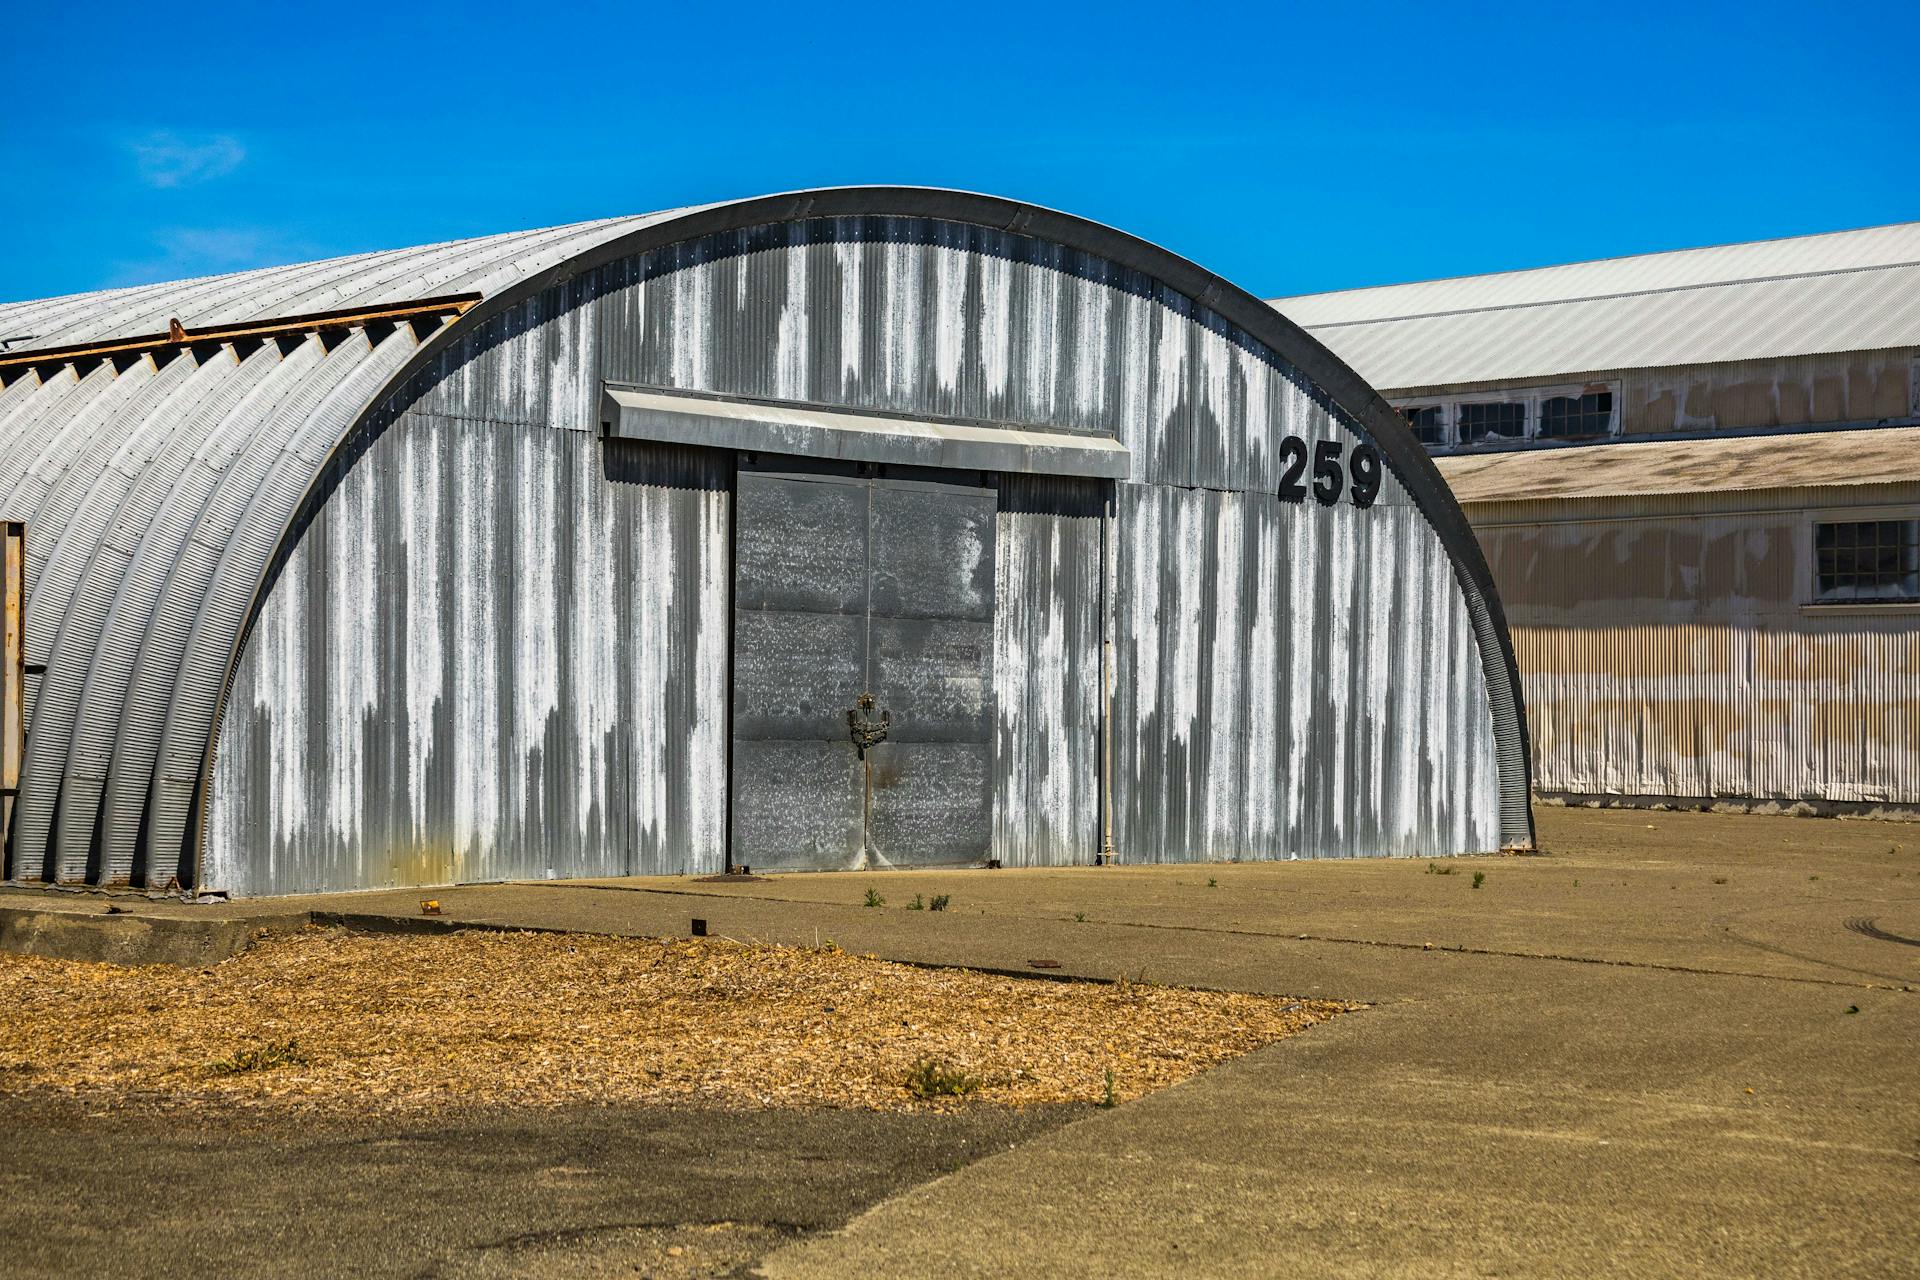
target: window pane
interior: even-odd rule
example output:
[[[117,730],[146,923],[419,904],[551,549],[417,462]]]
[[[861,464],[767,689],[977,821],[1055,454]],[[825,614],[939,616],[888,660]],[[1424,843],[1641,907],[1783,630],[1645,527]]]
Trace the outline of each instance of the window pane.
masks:
[[[1891,601],[1920,600],[1920,519],[1822,523],[1815,526],[1815,587],[1817,600]]]
[[[1400,411],[1417,439],[1429,446],[1446,444],[1440,406],[1404,406]]]
[[[1515,439],[1524,436],[1526,407],[1523,403],[1499,402],[1464,403],[1459,406],[1459,428],[1462,443],[1470,443],[1489,438]]]
[[[1612,418],[1612,392],[1598,392],[1575,397],[1566,396],[1549,398],[1543,402],[1539,435],[1543,437],[1576,437],[1600,435],[1610,432]]]

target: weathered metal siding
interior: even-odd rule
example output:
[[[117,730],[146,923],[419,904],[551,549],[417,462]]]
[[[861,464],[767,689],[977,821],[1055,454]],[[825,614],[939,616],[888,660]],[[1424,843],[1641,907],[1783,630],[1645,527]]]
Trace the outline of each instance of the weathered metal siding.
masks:
[[[214,767],[207,884],[241,894],[477,880],[714,871],[724,864],[729,465],[708,454],[415,411],[404,413],[343,476],[276,582],[238,670]]]
[[[995,854],[1007,867],[1089,863],[1100,848],[1102,577],[1102,520],[1107,486],[1060,478],[1007,476],[1001,481],[997,547],[997,580],[1003,606],[996,614],[994,667],[997,687]]]
[[[1127,484],[1120,487],[1117,691],[1115,700],[1116,842],[1123,857],[1156,861],[1430,853],[1497,848],[1500,834],[1492,726],[1473,629],[1448,563],[1424,553],[1430,533],[1402,496],[1386,493],[1372,509],[1288,504],[1273,495]]]
[[[1586,502],[1566,517],[1533,511],[1520,502],[1471,509],[1507,609],[1533,732],[1536,788],[1545,794],[1920,805],[1920,613],[1904,607],[1807,606],[1812,574],[1809,520],[1870,518],[1898,495],[1878,485],[1857,495],[1838,490]],[[1903,493],[1909,510],[1920,510],[1920,486]]]
[[[1362,437],[1286,362],[1236,327],[1149,279],[1093,256],[1000,231],[918,218],[825,218],[710,237],[601,270],[599,334],[605,375],[624,382],[720,394],[1021,424],[1117,437],[1133,451],[1135,482],[1122,487],[1119,637],[1114,789],[1122,857],[1151,859],[1459,851],[1500,845],[1499,784],[1481,655],[1448,553],[1391,475],[1372,509],[1281,504],[1275,496],[1279,439],[1338,440],[1348,455]],[[1005,595],[1002,644],[1060,605],[1046,594],[1076,585],[1047,576]],[[1049,852],[1032,833],[1011,842],[1019,860],[1073,862],[1090,849],[1077,822]],[[1002,757],[999,796],[1035,794],[1031,760]],[[1097,773],[1073,777],[1074,803],[1097,787]],[[1098,648],[1082,644],[1078,660],[1097,672]],[[1402,728],[1409,710],[1421,718],[1418,733]]]

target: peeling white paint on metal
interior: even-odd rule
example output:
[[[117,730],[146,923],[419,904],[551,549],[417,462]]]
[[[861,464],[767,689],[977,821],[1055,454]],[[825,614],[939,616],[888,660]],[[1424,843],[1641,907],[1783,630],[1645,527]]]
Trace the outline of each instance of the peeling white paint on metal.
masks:
[[[805,399],[808,361],[810,355],[809,254],[799,251],[789,250],[783,254],[786,266],[786,289],[780,304],[777,326],[777,348],[775,366],[775,395],[789,399]]]
[[[967,333],[967,298],[970,257],[959,249],[936,245],[932,250],[934,285],[932,328],[935,379],[940,409],[950,413],[959,393],[959,383]]]
[[[922,271],[925,257],[916,245],[886,244],[878,247],[883,257],[881,320],[881,392],[889,406],[912,405],[923,369],[923,340],[928,328],[922,314]]]
[[[1053,400],[1056,383],[1056,367],[1063,358],[1089,358],[1086,351],[1065,352],[1061,330],[1062,296],[1068,278],[1056,270],[1045,268],[1030,268],[1020,272],[1025,312],[1023,362],[1025,372],[1024,405],[1044,422],[1058,417]]]
[[[1213,582],[1219,585],[1200,604],[1209,612],[1213,635],[1206,662],[1217,683],[1204,703],[1206,759],[1212,766],[1205,792],[1205,812],[1200,841],[1212,857],[1233,857],[1249,847],[1251,833],[1245,820],[1247,799],[1243,743],[1246,700],[1244,650],[1245,633],[1242,549],[1245,544],[1245,500],[1242,494],[1224,493],[1217,496],[1217,519],[1210,557],[1214,566]],[[1198,688],[1186,693],[1197,712],[1202,706]],[[1239,677],[1229,683],[1217,679],[1229,671]]]
[[[308,634],[327,647],[328,697],[321,721],[330,727],[325,737],[326,759],[317,771],[332,784],[321,815],[329,834],[344,847],[359,845],[367,718],[378,704],[374,683],[379,677],[378,621],[386,612],[387,602],[377,599],[374,541],[361,536],[374,516],[372,485],[367,471],[350,472],[334,497],[328,557],[334,572],[329,608],[354,621],[353,625],[321,626]]]
[[[443,473],[425,432],[407,432],[400,439],[400,464],[405,480],[399,491],[399,527],[406,574],[403,584],[406,626],[405,670],[407,725],[406,779],[412,840],[424,842],[428,837],[429,802],[428,767],[437,744],[435,726],[446,692],[444,680],[446,660],[440,618],[443,606],[442,538]],[[280,843],[290,842],[293,833],[275,831]],[[283,655],[281,670],[292,671],[289,655]]]
[[[455,471],[451,478],[454,500],[453,592],[454,630],[447,648],[453,659],[450,747],[453,755],[452,846],[456,867],[493,846],[499,812],[501,698],[497,680],[499,627],[496,593],[509,567],[498,561],[494,523],[488,518],[490,502],[499,482],[484,429],[463,428],[453,441]]]
[[[693,710],[687,753],[679,765],[690,786],[683,810],[687,825],[681,867],[686,871],[722,869],[727,829],[727,780],[724,769],[728,723],[726,706],[729,677],[732,620],[728,606],[732,569],[728,548],[731,529],[730,497],[717,489],[700,493],[693,555],[697,565],[699,619],[694,640],[694,677],[687,691]]]
[[[574,737],[574,791],[572,807],[583,862],[591,862],[596,853],[611,868],[613,851],[622,841],[613,831],[620,708],[619,654],[623,637],[619,622],[614,546],[616,531],[612,501],[600,469],[597,449],[575,449],[572,455],[572,490],[577,504],[576,514],[559,513],[573,525],[573,559],[569,576],[572,626],[567,653],[571,698],[569,719]]]
[[[1281,760],[1277,735],[1284,713],[1277,701],[1282,670],[1279,637],[1286,620],[1280,610],[1282,526],[1275,520],[1254,521],[1254,562],[1249,577],[1254,590],[1249,605],[1253,616],[1247,634],[1246,672],[1247,676],[1245,828],[1247,841],[1253,849],[1274,848],[1278,831],[1286,825],[1286,815],[1278,810],[1285,804],[1283,788],[1260,784],[1260,780],[1280,777]]]
[[[675,332],[661,336],[673,352],[672,385],[693,388],[710,385],[709,364],[710,345],[704,338],[712,318],[711,299],[714,275],[709,271],[689,268],[676,272],[661,284],[671,295],[680,324]]]
[[[1100,556],[1100,519],[1091,494],[1063,482],[1008,480],[996,529],[996,582],[1001,607],[995,610],[996,791],[994,848],[1007,866],[1028,866],[1090,861],[1098,848]]]
[[[639,841],[652,844],[663,839],[662,824],[669,812],[667,786],[671,773],[669,756],[683,740],[687,725],[674,716],[668,692],[679,656],[667,644],[641,643],[628,646],[634,686],[633,760],[631,774],[631,815]],[[663,492],[650,491],[641,496],[635,535],[632,592],[637,634],[648,637],[672,635],[671,619],[683,605],[676,598],[671,512]]]
[[[1012,288],[1015,267],[1006,258],[987,256],[978,259],[979,285],[979,340],[988,404],[1005,403],[1012,365]]]
[[[863,305],[843,308],[840,341],[840,392],[861,386],[866,372],[862,321],[868,309]],[[863,278],[868,246],[839,240],[832,246],[842,299],[865,301]],[[685,385],[708,385],[703,382]]]

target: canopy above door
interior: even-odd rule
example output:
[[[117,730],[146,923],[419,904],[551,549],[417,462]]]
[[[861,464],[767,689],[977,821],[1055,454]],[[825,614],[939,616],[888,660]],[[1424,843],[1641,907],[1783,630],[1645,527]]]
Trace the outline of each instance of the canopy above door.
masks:
[[[1124,481],[1130,475],[1130,451],[1112,438],[913,417],[857,413],[802,404],[742,401],[608,382],[603,390],[601,418],[604,431],[617,437],[804,457],[964,470],[1063,475]]]

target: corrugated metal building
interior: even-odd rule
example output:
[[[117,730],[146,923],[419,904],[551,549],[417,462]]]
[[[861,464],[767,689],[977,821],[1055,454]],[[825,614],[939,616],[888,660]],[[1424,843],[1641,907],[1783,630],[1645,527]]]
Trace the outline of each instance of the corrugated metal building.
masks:
[[[1579,801],[1778,807],[1908,816],[1920,809],[1920,223],[1279,300],[1275,304],[1385,393],[1433,455],[1483,543],[1510,622],[1529,710],[1536,786],[1543,795]]]
[[[0,307],[0,514],[25,526],[24,750],[5,843],[10,880],[256,894],[513,878],[788,868],[1453,853],[1529,842],[1525,732],[1510,647],[1479,548],[1430,460],[1366,384],[1260,301],[1162,250],[1083,220],[986,196],[890,187],[809,192],[172,284]]]

